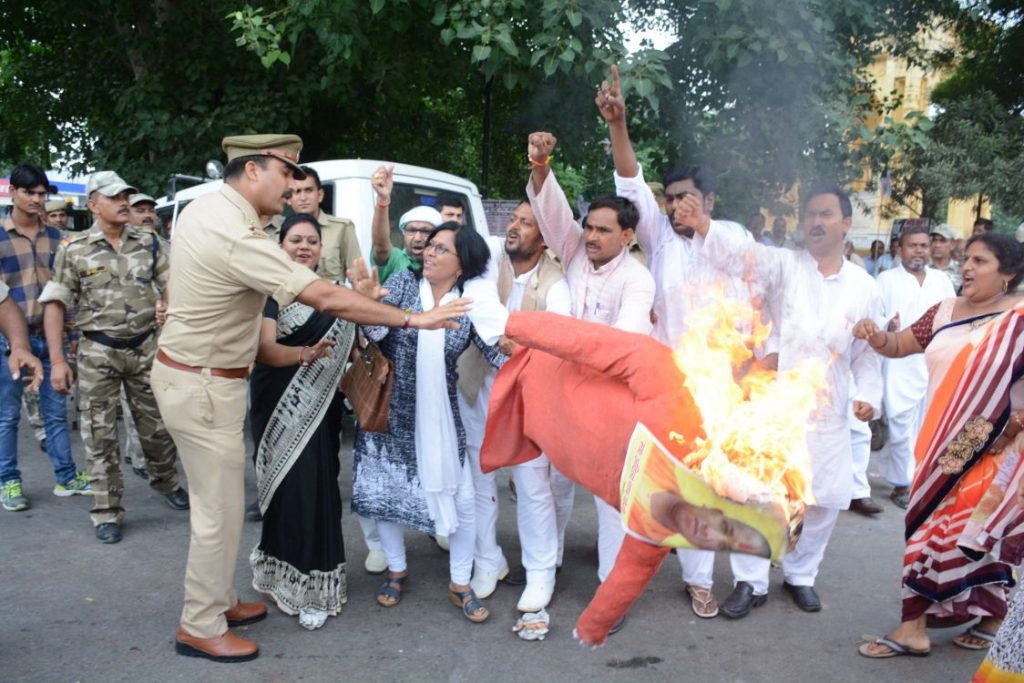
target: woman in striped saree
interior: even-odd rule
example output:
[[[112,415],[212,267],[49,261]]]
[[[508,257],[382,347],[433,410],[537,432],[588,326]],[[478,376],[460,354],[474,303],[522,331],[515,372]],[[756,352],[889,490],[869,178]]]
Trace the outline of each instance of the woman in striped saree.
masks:
[[[1024,426],[1024,302],[1013,292],[1024,277],[1024,251],[1012,238],[990,232],[970,238],[963,270],[963,295],[937,304],[909,328],[898,332],[882,332],[870,319],[859,322],[853,335],[865,339],[882,355],[893,358],[924,352],[929,370],[928,405],[916,446],[916,468],[906,520],[901,625],[883,638],[871,638],[858,649],[864,657],[925,656],[931,652],[927,627],[950,627],[981,619],[954,639],[954,644],[967,649],[987,649],[1007,612],[1007,592],[1014,584],[1012,565],[1018,563],[1020,551],[999,543],[1007,528],[993,536],[992,512],[1004,500],[1005,476],[997,477],[1006,456],[1002,453]]]

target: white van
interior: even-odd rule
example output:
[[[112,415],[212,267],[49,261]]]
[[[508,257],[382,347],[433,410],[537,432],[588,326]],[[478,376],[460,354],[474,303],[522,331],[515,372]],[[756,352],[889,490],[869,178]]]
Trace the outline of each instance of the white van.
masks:
[[[460,198],[467,208],[465,222],[486,238],[488,227],[480,194],[475,184],[463,178],[431,169],[406,164],[394,163],[394,189],[389,213],[392,243],[400,248],[404,243],[398,227],[398,219],[408,210],[420,205],[435,206],[440,195],[452,194]],[[370,182],[371,175],[380,165],[393,163],[371,160],[352,159],[348,160],[329,160],[305,164],[318,172],[324,191],[324,199],[320,208],[333,215],[354,221],[363,257],[369,256],[371,248],[371,225],[375,202],[375,195]],[[172,224],[178,212],[194,198],[219,189],[223,181],[215,180],[177,191],[173,198],[162,197],[157,200],[157,211],[165,225]]]

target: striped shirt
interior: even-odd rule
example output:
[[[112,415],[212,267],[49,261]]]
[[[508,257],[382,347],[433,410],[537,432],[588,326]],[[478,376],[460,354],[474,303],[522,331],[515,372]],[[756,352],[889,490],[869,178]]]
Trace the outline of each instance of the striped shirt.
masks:
[[[7,215],[0,222],[0,273],[10,290],[10,296],[21,308],[32,334],[41,335],[43,308],[38,298],[50,278],[55,256],[61,241],[61,233],[59,229],[45,224],[39,219],[40,229],[33,239],[23,234],[15,225],[11,216]]]

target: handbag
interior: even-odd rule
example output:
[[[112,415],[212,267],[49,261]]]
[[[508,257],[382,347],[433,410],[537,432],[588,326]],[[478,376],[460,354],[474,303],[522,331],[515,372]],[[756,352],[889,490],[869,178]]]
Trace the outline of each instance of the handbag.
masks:
[[[374,432],[388,432],[388,414],[393,381],[392,365],[375,343],[368,341],[360,332],[353,346],[350,358],[351,364],[341,380],[341,389],[352,405],[354,414],[361,429]]]

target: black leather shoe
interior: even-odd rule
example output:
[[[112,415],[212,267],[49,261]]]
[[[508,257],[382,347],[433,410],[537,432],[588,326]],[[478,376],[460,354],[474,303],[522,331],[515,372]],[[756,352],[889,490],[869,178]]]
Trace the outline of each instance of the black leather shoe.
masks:
[[[144,480],[149,481],[149,473],[144,467],[142,468],[132,466],[131,468],[133,473]]]
[[[849,510],[868,516],[872,516],[881,513],[883,510],[882,506],[869,497],[851,500]]]
[[[738,619],[746,616],[754,608],[765,604],[767,595],[755,595],[753,587],[749,582],[739,581],[730,595],[720,606],[720,613],[731,619]]]
[[[182,488],[180,487],[167,494],[164,494],[164,497],[167,502],[173,509],[181,511],[190,509],[188,493]]]
[[[262,516],[258,502],[254,502],[248,506],[247,506],[245,514],[247,520],[257,522],[262,521]]]
[[[608,633],[609,636],[616,634],[624,628],[626,621],[626,616],[623,617],[614,624],[613,624]]]
[[[812,586],[797,586],[784,582],[783,587],[791,596],[796,604],[802,611],[809,612],[817,612],[821,610],[821,600]]]
[[[505,584],[511,586],[525,586],[527,582],[526,572],[524,568],[520,567],[517,567],[510,569],[509,573],[502,579],[499,580]]]
[[[111,522],[106,523],[102,523],[96,526],[95,531],[96,538],[102,543],[108,544],[112,544],[120,542],[122,537],[120,528],[118,524]]]

